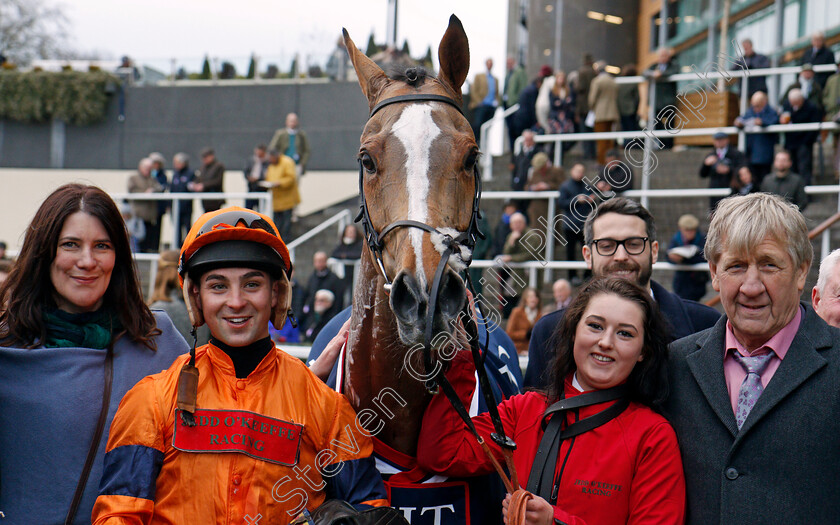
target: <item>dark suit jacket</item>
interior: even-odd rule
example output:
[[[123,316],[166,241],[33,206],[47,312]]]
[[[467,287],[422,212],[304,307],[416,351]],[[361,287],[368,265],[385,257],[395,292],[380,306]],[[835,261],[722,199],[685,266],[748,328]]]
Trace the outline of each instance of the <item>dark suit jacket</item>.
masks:
[[[800,66],[809,63],[813,65],[828,64],[835,64],[835,58],[833,52],[825,46],[818,49],[815,54],[813,46],[809,46],[804,53],[800,61]],[[815,79],[821,86],[825,86],[827,78],[833,73],[829,72],[823,73],[815,73]]]
[[[730,144],[728,147],[723,160],[717,162],[729,166],[729,171],[725,174],[719,174],[716,169],[717,163],[707,167],[704,161],[701,165],[699,175],[704,178],[709,178],[709,188],[730,188],[732,179],[737,173],[740,167],[746,163],[743,154]],[[716,150],[713,149],[708,155],[717,155]]]
[[[674,340],[681,338],[713,326],[720,316],[716,310],[696,302],[684,299],[670,292],[654,281],[650,281],[651,289],[663,315],[672,327],[671,335]],[[529,347],[529,361],[524,380],[525,387],[545,388],[547,385],[542,373],[549,368],[554,355],[555,342],[552,337],[565,312],[564,309],[547,314],[537,321],[533,329]]]
[[[840,516],[840,449],[837,444],[840,427],[840,332],[822,321],[808,304],[802,303],[807,312],[786,356],[739,431],[737,426],[723,374],[723,352],[726,318],[721,318],[714,327],[671,344],[669,366],[671,392],[665,414],[676,431],[680,445],[686,480],[688,524],[837,523]]]

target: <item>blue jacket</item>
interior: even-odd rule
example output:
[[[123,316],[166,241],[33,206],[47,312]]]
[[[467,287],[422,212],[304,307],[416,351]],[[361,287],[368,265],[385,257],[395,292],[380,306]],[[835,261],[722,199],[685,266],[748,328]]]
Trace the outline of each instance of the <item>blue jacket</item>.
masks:
[[[0,347],[0,494],[0,510],[6,515],[3,524],[63,524],[73,497],[95,430],[102,402],[105,350],[82,348],[44,348],[28,349]],[[141,378],[169,367],[178,356],[189,351],[188,346],[164,312],[157,311],[153,314],[162,333],[156,337],[157,350],[153,351],[124,337],[117,340],[114,348],[112,389],[105,429],[73,524],[89,524],[103,469],[105,447],[109,429],[121,399]]]
[[[746,149],[747,155],[751,164],[772,164],[774,155],[774,147],[778,140],[778,135],[773,133],[746,134]],[[768,103],[761,112],[756,112],[750,106],[741,118],[745,120],[756,118],[760,118],[762,122],[762,126],[774,125],[779,123],[779,117],[775,110]]]
[[[671,336],[674,341],[713,326],[720,316],[719,312],[709,307],[696,302],[683,299],[670,292],[654,281],[650,281],[651,290],[661,312],[672,328]],[[554,355],[554,348],[553,335],[566,309],[564,309],[547,314],[538,321],[533,328],[529,348],[529,361],[524,380],[525,387],[546,388],[547,383],[542,373],[549,369]]]

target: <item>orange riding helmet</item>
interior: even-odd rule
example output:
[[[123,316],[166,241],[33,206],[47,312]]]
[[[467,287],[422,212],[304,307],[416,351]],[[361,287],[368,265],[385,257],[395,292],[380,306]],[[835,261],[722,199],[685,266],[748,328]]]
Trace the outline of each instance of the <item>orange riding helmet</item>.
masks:
[[[191,283],[209,270],[226,267],[246,267],[264,271],[282,283],[280,299],[271,320],[276,329],[280,329],[284,324],[291,301],[291,292],[289,282],[292,266],[288,250],[271,218],[258,212],[239,207],[230,207],[203,214],[192,226],[181,248],[178,267],[178,271],[191,322],[196,328],[204,323]]]

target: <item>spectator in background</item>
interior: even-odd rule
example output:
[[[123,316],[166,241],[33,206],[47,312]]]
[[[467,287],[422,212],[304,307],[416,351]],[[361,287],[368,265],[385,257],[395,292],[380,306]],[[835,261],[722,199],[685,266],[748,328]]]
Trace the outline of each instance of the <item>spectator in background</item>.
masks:
[[[332,292],[334,296],[334,312],[340,311],[343,307],[341,300],[343,293],[343,288],[340,280],[327,266],[327,254],[322,251],[318,251],[313,256],[313,270],[306,287],[306,295],[304,301],[302,326],[309,326],[308,320],[314,308],[316,292],[320,290],[328,290]]]
[[[547,66],[542,66],[540,73],[520,94],[519,104],[519,108],[515,114],[515,123],[517,133],[521,133],[527,130],[534,128],[538,125],[538,121],[536,111],[536,105],[540,90],[545,77],[543,73],[549,73],[545,76],[550,76],[551,69]],[[477,141],[479,136],[475,136]]]
[[[714,150],[708,153],[704,160],[699,172],[700,177],[709,179],[709,188],[731,188],[733,179],[738,170],[744,163],[743,155],[735,148],[731,146],[730,138],[725,132],[718,132],[713,135]],[[710,210],[714,210],[718,202],[725,197],[714,197],[710,198]]]
[[[572,290],[571,285],[567,279],[558,279],[553,283],[552,290],[554,301],[551,311],[557,311],[568,307],[572,299]]]
[[[14,264],[14,261],[7,259],[0,259],[0,287],[6,281],[11,271]]]
[[[750,167],[746,165],[740,167],[735,178],[733,178],[732,189],[732,194],[735,195],[748,195],[747,194],[760,191],[760,185],[755,183]]]
[[[525,188],[526,191],[557,191],[564,177],[562,168],[552,166],[547,154],[543,152],[539,152],[532,158],[532,169],[530,173],[528,183]],[[549,224],[547,215],[548,211],[548,203],[546,199],[532,199],[528,209],[528,220],[533,227],[545,231],[547,227],[543,224]]]
[[[575,133],[575,119],[576,97],[574,89],[568,84],[565,72],[559,69],[553,76],[553,84],[548,92],[548,98],[547,133],[556,134]],[[568,151],[577,142],[567,140],[563,142],[563,152]]]
[[[783,150],[776,153],[774,161],[774,170],[771,175],[766,176],[761,185],[761,191],[778,195],[798,206],[800,211],[804,211],[808,203],[808,198],[805,192],[805,184],[799,175],[790,171],[792,164],[789,151]]]
[[[589,92],[596,73],[593,67],[593,58],[589,53],[583,55],[583,62],[581,66],[577,71],[577,78],[575,82],[576,96],[576,119],[578,126],[578,131],[583,132],[592,132],[593,128],[587,125],[587,118],[590,111],[589,100]],[[591,141],[582,141],[584,159],[595,159],[595,144]]]
[[[775,145],[778,140],[777,133],[751,133],[746,135],[746,155],[754,183],[759,188],[764,177],[771,171]],[[750,106],[744,114],[736,118],[734,125],[748,131],[761,128],[766,126],[778,124],[779,120],[778,114],[768,103],[767,95],[760,91],[752,95],[750,99]]]
[[[785,132],[785,148],[790,154],[793,170],[799,174],[806,186],[812,184],[813,145],[819,137],[819,130],[791,132]],[[781,124],[816,123],[822,121],[822,114],[820,110],[807,100],[799,89],[792,89],[789,93],[787,100],[782,108],[783,112],[780,120]]]
[[[341,310],[334,308],[336,297],[333,291],[325,289],[320,289],[315,292],[312,310],[307,317],[306,324],[303,331],[304,338],[306,342],[312,343],[323,328],[331,318]]]
[[[521,94],[528,83],[527,75],[523,66],[517,62],[514,56],[508,56],[506,63],[506,75],[504,85],[503,106],[505,110],[518,103]],[[510,152],[513,152],[515,139],[519,136],[517,132],[518,129],[514,121],[516,113],[514,112],[506,117],[508,132]]]
[[[827,80],[823,92],[822,104],[825,112],[826,120],[840,122],[840,72],[831,75]],[[833,170],[835,177],[840,176],[840,133],[836,131],[832,132],[834,145]]]
[[[804,64],[801,69],[798,79],[788,86],[780,100],[780,106],[784,105],[792,89],[799,89],[802,93],[803,97],[822,112],[822,87],[816,82],[812,64]]]
[[[132,214],[143,221],[145,232],[145,237],[139,244],[140,251],[148,253],[159,251],[160,225],[157,219],[157,202],[153,200],[131,200]],[[128,179],[128,193],[155,193],[162,192],[163,188],[151,174],[153,163],[150,158],[143,158],[138,164],[138,171]]]
[[[131,204],[126,203],[120,204],[120,211],[129,235],[129,245],[132,253],[136,253],[140,251],[140,243],[145,239],[146,233],[144,222],[138,217],[134,215]]]
[[[202,167],[196,172],[194,181],[188,184],[189,191],[210,193],[223,192],[223,187],[225,168],[216,158],[214,149],[208,147],[201,150]],[[205,212],[214,211],[219,209],[224,206],[225,200],[217,200],[203,200],[202,204]]]
[[[165,192],[169,189],[169,180],[166,173],[165,166],[165,159],[161,153],[157,152],[153,152],[149,156],[153,163],[151,173],[152,177],[164,188],[160,191]],[[163,217],[167,212],[171,206],[171,201],[159,200],[157,203],[157,225],[163,225]],[[158,235],[158,239],[150,239],[150,245],[159,246],[160,242],[160,226],[155,233]]]
[[[821,261],[817,283],[812,290],[812,305],[817,314],[828,324],[835,327],[840,327],[840,278],[837,263],[840,258],[840,249],[835,249]]]
[[[310,146],[306,133],[299,129],[299,120],[297,114],[293,113],[288,113],[285,121],[286,127],[276,131],[269,145],[269,149],[275,150],[291,158],[296,165],[297,175],[301,175],[305,174],[310,156]]]
[[[191,334],[192,328],[181,287],[177,269],[179,260],[179,251],[169,250],[161,252],[157,263],[154,290],[148,302],[150,310],[162,310],[170,318],[178,331],[191,346],[194,340]],[[207,325],[203,325],[197,329],[197,346],[205,345],[209,341],[210,333]]]
[[[595,116],[594,132],[610,132],[619,119],[618,104],[618,87],[613,76],[606,69],[606,62],[599,61],[592,65],[598,76],[591,82],[589,94],[589,105]],[[597,141],[597,163],[604,166],[606,153],[616,142],[611,139],[602,139]]]
[[[271,189],[274,215],[273,219],[283,240],[289,240],[293,208],[301,202],[294,162],[291,158],[280,153],[275,149],[268,150],[269,164],[266,171],[265,186]]]
[[[493,247],[492,256],[494,257],[502,254],[507,236],[511,233],[510,224],[510,218],[519,211],[516,203],[512,201],[505,201],[500,219],[496,226],[493,236]]]
[[[601,175],[596,185],[601,192],[612,191],[618,194],[633,189],[633,176],[631,167],[627,162],[622,164],[619,149],[611,149],[606,152],[605,159],[605,164],[599,171]],[[605,183],[605,186],[600,183]]]
[[[518,304],[511,312],[505,330],[514,343],[516,350],[519,355],[527,355],[531,332],[534,325],[541,316],[542,310],[538,293],[536,289],[527,286],[523,291]]]
[[[247,184],[248,192],[265,192],[266,188],[260,183],[265,180],[265,175],[269,162],[267,154],[267,148],[265,144],[258,144],[254,149],[253,154],[246,162],[243,171]],[[246,199],[244,207],[258,211],[259,201],[256,199]]]
[[[523,140],[521,150],[514,156],[511,191],[524,191],[526,186],[531,168],[533,158],[544,149],[534,141],[535,133],[531,130],[525,130],[522,134]],[[520,199],[516,201],[518,210],[525,213],[530,203],[530,199]]]
[[[800,65],[809,64],[815,65],[828,64],[835,64],[835,58],[833,52],[825,46],[825,38],[824,33],[820,31],[813,34],[811,40],[811,46],[804,53],[800,60]],[[820,73],[815,76],[816,81],[821,87],[824,86],[831,73],[826,71],[825,73]]]
[[[344,229],[339,243],[330,255],[330,259],[337,263],[335,272],[342,281],[342,286],[345,293],[344,302],[348,303],[352,301],[352,292],[354,276],[354,264],[360,259],[363,247],[364,240],[355,225],[347,224]]]
[[[349,61],[349,57],[346,50],[343,37],[339,36],[337,40],[336,45],[329,58],[325,68],[325,72],[330,79],[334,81],[346,81],[348,69],[350,66]]]
[[[622,131],[635,131],[640,130],[638,113],[640,102],[640,96],[638,84],[620,84],[618,87],[618,106],[620,122]],[[638,72],[635,64],[629,64],[624,66],[622,72],[622,76],[626,77],[637,76]]]
[[[566,241],[566,258],[570,261],[578,260],[584,243],[584,236],[583,227],[587,212],[577,210],[587,210],[593,205],[585,203],[595,203],[591,188],[583,181],[586,171],[584,163],[575,163],[570,170],[570,177],[561,185],[559,193],[557,211],[564,214],[566,218],[563,222],[563,237]],[[577,270],[569,269],[568,274],[569,279],[575,286],[581,283]]]
[[[187,193],[191,191],[189,188],[190,183],[194,181],[195,175],[189,166],[189,157],[186,153],[180,152],[173,157],[173,175],[169,190],[173,193]],[[192,220],[193,204],[192,200],[178,200],[178,206],[177,227],[174,233],[176,246],[181,246],[192,224]],[[173,222],[175,217],[173,212]]]
[[[535,256],[530,249],[522,240],[530,231],[527,227],[527,220],[523,214],[516,212],[510,218],[510,232],[505,241],[502,254],[499,258],[504,265],[500,271],[500,277],[503,317],[507,319],[518,300],[519,295],[524,288],[527,281],[525,269],[519,268],[508,268],[506,263],[518,263],[533,260]]]
[[[694,215],[686,214],[680,217],[678,221],[678,230],[673,237],[668,247],[667,256],[671,263],[689,265],[698,264],[706,262],[703,252],[705,241],[705,235],[699,231],[699,221]],[[673,291],[681,298],[698,302],[706,293],[706,284],[709,279],[708,270],[702,271],[676,271],[673,280]]]
[[[679,68],[673,61],[673,53],[670,48],[665,47],[658,49],[657,58],[657,62],[653,65],[645,72],[645,76],[651,80],[651,84],[650,88],[654,89],[655,95],[654,122],[654,129],[665,129],[664,124],[659,117],[660,113],[665,107],[676,104],[677,86],[674,81],[664,80],[670,76],[679,73]],[[673,146],[673,138],[661,138],[665,148],[668,149]]]
[[[752,39],[747,38],[742,41],[742,50],[743,54],[730,69],[733,70],[745,68],[751,71],[755,69],[765,69],[771,67],[771,63],[768,57],[764,55],[754,52]],[[755,93],[759,91],[767,93],[766,76],[750,75],[748,76],[747,84],[748,96],[752,97]]]
[[[470,91],[470,97],[469,108],[472,113],[472,123],[475,140],[480,141],[480,131],[481,125],[492,118],[499,103],[499,87],[497,78],[492,75],[493,60],[490,57],[485,60],[486,71],[475,75]]]
[[[7,246],[6,242],[4,241],[0,241],[0,260],[3,260],[8,259],[6,254]]]

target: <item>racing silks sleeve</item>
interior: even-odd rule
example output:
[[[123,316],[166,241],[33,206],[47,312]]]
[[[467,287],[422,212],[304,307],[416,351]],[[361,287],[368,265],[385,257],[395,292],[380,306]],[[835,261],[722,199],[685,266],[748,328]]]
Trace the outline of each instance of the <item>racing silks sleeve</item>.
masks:
[[[95,503],[92,515],[93,525],[150,524],[154,512],[156,482],[163,463],[164,455],[163,419],[155,391],[155,379],[147,376],[131,389],[122,400],[112,423],[106,448],[103,475],[100,485],[100,494]]]
[[[387,496],[381,476],[377,469],[372,455],[373,447],[369,432],[353,410],[344,396],[337,393],[338,399],[335,417],[322,449],[330,452],[326,466],[320,469],[326,485],[325,490],[326,498],[344,500],[360,510],[371,507],[388,506]]]

